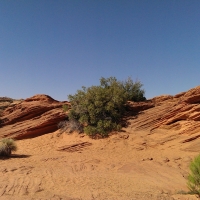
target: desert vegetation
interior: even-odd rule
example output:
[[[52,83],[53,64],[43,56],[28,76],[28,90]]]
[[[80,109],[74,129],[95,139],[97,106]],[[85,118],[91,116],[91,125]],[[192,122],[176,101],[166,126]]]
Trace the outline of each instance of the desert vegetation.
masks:
[[[190,191],[193,194],[197,194],[200,198],[200,153],[197,157],[196,156],[192,162],[191,161],[190,168],[190,173],[188,177],[188,187]]]
[[[69,106],[65,104],[62,106],[64,112],[67,112],[69,110]]]
[[[67,120],[65,120],[58,123],[58,127],[60,130],[62,134],[63,132],[68,131],[70,133],[74,132],[72,131],[77,131],[78,133],[82,133],[83,131],[83,126],[79,121],[75,120],[69,120],[71,121]]]
[[[5,138],[1,140],[0,143],[0,156],[5,156],[7,157],[11,155],[12,151],[16,151],[17,149],[17,148],[16,144],[14,140],[10,138]]]
[[[83,126],[83,131],[87,134],[92,137],[96,136],[97,134],[103,137],[108,136],[109,132],[114,131],[119,131],[122,127],[120,123],[123,116],[126,110],[126,104],[128,100],[137,102],[146,100],[145,95],[144,97],[145,92],[142,88],[143,84],[139,81],[132,82],[134,81],[130,78],[124,81],[118,81],[114,76],[109,78],[100,78],[100,86],[92,86],[87,88],[82,86],[82,90],[78,90],[75,95],[69,95],[68,98],[71,104],[71,108],[68,115],[69,117],[69,122],[65,124],[68,126],[72,123],[80,124],[79,128]]]

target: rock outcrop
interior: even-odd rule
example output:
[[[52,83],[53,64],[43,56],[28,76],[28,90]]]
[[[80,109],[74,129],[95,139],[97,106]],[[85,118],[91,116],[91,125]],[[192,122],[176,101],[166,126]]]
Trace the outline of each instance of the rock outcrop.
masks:
[[[183,101],[190,104],[199,104],[200,102],[200,86],[197,87],[192,89],[187,92],[183,95]]]
[[[200,137],[200,86],[192,89],[186,92],[184,92],[174,96],[167,96],[167,95],[154,98],[150,100],[155,103],[155,107],[149,109],[144,111],[141,115],[137,115],[137,117],[130,120],[128,124],[131,124],[131,131],[148,130],[150,134],[156,131],[164,132],[169,131],[173,133],[173,137],[184,134],[184,139],[180,142],[186,142],[194,140]]]
[[[144,102],[128,102],[127,106],[129,113],[128,118],[131,131],[143,130],[147,130],[151,133],[157,129],[171,130],[175,131],[179,134],[187,134],[188,136],[184,141],[194,140],[200,136],[200,86],[185,92],[180,93],[174,96],[166,95],[159,96]],[[10,137],[18,139],[22,139],[37,136],[57,130],[57,124],[66,118],[66,114],[62,107],[65,104],[70,106],[70,102],[59,102],[47,95],[37,95],[7,107],[2,113],[0,119],[0,138],[5,137]]]
[[[55,131],[58,123],[66,118],[66,114],[61,107],[65,104],[69,105],[69,102],[60,102],[55,100],[47,95],[36,95],[32,97],[27,99],[13,106],[9,106],[8,108],[3,111],[1,118],[0,138],[5,137],[11,137],[17,139],[21,139],[33,137],[41,135],[47,133]]]
[[[21,102],[22,100],[23,99],[19,100],[18,100],[6,97],[0,97],[0,115],[1,117],[2,113],[7,107],[16,105],[17,104]]]
[[[154,102],[150,100],[151,101],[146,100],[148,101],[140,102],[135,102],[129,101],[127,102],[127,106],[128,110],[133,112],[137,113],[141,111],[147,110],[147,109],[155,107],[155,103]]]

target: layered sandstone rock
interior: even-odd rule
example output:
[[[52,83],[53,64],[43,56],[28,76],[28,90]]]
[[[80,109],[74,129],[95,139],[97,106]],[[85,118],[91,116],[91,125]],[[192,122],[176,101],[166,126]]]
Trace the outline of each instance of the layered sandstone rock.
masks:
[[[127,103],[127,107],[129,111],[132,111],[137,113],[141,111],[147,110],[147,109],[155,107],[155,103],[154,102],[150,100],[150,101],[139,102],[135,102],[129,101]]]
[[[17,104],[21,102],[22,100],[23,99],[19,100],[16,100],[11,98],[5,97],[0,97],[0,115],[1,117],[2,113],[7,107],[16,105]]]
[[[21,139],[38,136],[47,133],[55,131],[58,123],[66,118],[66,114],[61,107],[65,104],[70,104],[67,102],[60,102],[55,100],[47,95],[36,95],[32,97],[27,99],[26,99],[20,103],[9,107],[3,111],[1,119],[0,137],[11,137],[17,139]]]
[[[200,102],[200,86],[197,87],[192,89],[185,93],[183,97],[183,101],[190,104],[195,104],[193,103],[199,104]]]
[[[186,92],[183,92],[174,96],[166,95],[159,96],[144,102],[128,102],[127,107],[130,113],[129,116],[132,115],[131,121],[129,123],[131,129],[138,130],[149,130],[150,132],[156,129],[176,130],[178,134],[186,133],[189,135],[195,134],[191,138],[196,138],[200,137],[199,130],[200,132],[200,86],[199,86]],[[33,137],[54,131],[57,129],[57,124],[66,118],[66,112],[65,114],[62,107],[65,103],[70,107],[70,102],[59,102],[47,95],[36,95],[17,104],[10,106],[4,110],[0,119],[1,124],[0,133],[0,137],[11,137],[19,139]]]
[[[155,103],[155,107],[149,109],[144,111],[141,115],[137,115],[137,117],[130,120],[129,122],[131,131],[137,131],[142,130],[149,131],[149,135],[154,131],[166,132],[164,131],[170,131],[170,135],[172,133],[173,137],[178,137],[184,133],[184,139],[180,142],[186,142],[198,139],[200,136],[200,86],[197,87],[192,89],[186,92],[184,92],[174,96],[167,96],[167,95],[154,98],[151,101]]]

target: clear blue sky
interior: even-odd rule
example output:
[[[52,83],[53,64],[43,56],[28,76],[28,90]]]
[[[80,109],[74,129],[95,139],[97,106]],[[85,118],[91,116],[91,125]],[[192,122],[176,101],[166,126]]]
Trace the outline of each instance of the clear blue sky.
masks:
[[[138,79],[143,83],[147,99],[163,94],[175,94],[200,85],[200,0],[194,0],[0,0],[0,96],[6,96],[14,98],[26,98],[38,94],[47,94],[58,100],[67,100],[67,94],[73,94],[83,86],[99,85],[99,78],[114,76],[120,80],[124,80],[129,76],[134,80]]]

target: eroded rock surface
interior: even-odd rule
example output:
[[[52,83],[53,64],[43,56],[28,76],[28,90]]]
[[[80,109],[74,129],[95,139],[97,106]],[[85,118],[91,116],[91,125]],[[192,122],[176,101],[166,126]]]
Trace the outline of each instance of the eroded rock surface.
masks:
[[[0,115],[1,117],[2,113],[7,107],[16,105],[17,104],[21,102],[22,100],[23,99],[19,100],[14,99],[7,97],[0,97]]]
[[[186,142],[200,137],[199,130],[200,132],[200,86],[185,92],[180,93],[174,96],[166,95],[159,96],[144,102],[128,102],[128,109],[130,112],[131,117],[129,119],[130,128],[136,130],[147,130],[151,132],[157,129],[173,130],[177,132],[177,134],[187,134],[189,137],[184,140]],[[0,118],[1,124],[0,133],[0,137],[12,137],[20,139],[37,136],[50,132],[55,131],[58,123],[66,118],[66,112],[65,114],[62,107],[65,103],[70,106],[70,102],[59,102],[47,95],[36,95],[19,103],[7,107],[3,112]]]
[[[174,96],[170,96],[166,95],[158,97],[153,98],[151,101],[155,103],[155,107],[149,109],[144,111],[135,118],[129,120],[130,128],[130,132],[142,130],[149,131],[149,134],[153,134],[153,132],[168,132],[168,137],[174,138],[183,138],[178,142],[185,143],[192,141],[195,147],[195,142],[200,136],[200,86],[197,87],[192,89],[186,92],[184,92]]]
[[[4,110],[0,119],[1,120],[0,137],[11,137],[17,139],[21,139],[38,136],[47,133],[55,131],[58,123],[66,118],[66,114],[61,107],[65,104],[70,104],[67,102],[60,102],[55,100],[47,95],[36,95],[32,97],[27,99],[13,106],[10,106]]]
[[[128,110],[134,112],[138,113],[138,112],[146,110],[150,108],[151,108],[155,107],[155,103],[154,102],[150,100],[151,101],[137,102],[128,101],[127,106]]]

